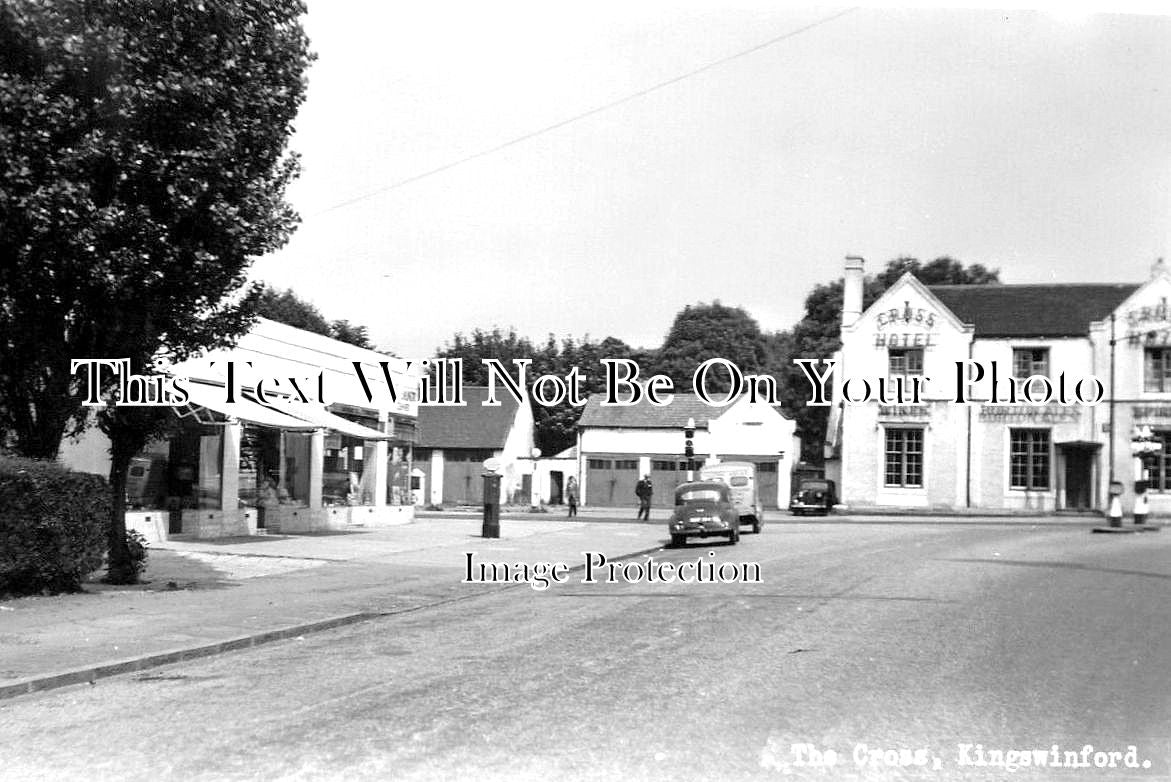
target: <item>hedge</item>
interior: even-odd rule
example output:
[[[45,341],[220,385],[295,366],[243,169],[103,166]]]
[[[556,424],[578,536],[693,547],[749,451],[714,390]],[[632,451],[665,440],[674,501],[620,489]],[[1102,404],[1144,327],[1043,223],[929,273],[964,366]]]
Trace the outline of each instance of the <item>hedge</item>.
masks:
[[[0,456],[0,595],[71,592],[80,590],[82,582],[104,563],[110,514],[110,489],[107,481],[99,476],[70,471],[55,463]]]

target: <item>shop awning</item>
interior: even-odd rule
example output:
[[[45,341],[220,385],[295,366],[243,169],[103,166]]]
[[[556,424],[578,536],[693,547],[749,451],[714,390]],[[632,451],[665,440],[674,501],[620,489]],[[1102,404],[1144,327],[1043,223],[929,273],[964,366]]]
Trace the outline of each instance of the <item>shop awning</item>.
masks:
[[[237,393],[235,402],[226,402],[226,387],[189,382],[183,385],[188,393],[189,400],[187,404],[174,407],[180,417],[192,416],[204,423],[215,423],[215,414],[254,424],[292,431],[312,431],[326,425],[304,420],[259,403],[252,398]]]
[[[304,418],[320,427],[324,427],[349,436],[365,440],[390,440],[392,437],[373,428],[367,427],[332,413],[322,407],[311,404],[290,404],[290,411],[300,418]]]

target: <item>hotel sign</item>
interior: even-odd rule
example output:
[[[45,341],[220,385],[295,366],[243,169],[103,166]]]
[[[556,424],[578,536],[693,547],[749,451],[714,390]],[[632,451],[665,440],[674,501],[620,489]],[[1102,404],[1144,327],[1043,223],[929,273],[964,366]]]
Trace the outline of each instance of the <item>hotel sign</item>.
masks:
[[[904,301],[904,307],[894,307],[878,312],[876,318],[875,347],[933,347],[937,344],[932,333],[939,317],[934,310],[924,307],[912,307],[910,301]]]

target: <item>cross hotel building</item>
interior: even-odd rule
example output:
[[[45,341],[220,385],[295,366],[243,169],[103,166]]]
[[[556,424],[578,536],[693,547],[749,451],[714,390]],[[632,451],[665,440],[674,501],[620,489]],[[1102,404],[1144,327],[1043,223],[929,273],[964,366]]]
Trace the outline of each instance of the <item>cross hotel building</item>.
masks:
[[[1144,284],[925,285],[908,273],[863,312],[863,261],[852,257],[846,261],[841,339],[826,445],[826,476],[838,480],[842,502],[853,508],[892,507],[1049,511],[1105,509],[1111,478],[1123,484],[1123,507],[1132,506],[1140,466],[1134,455],[1134,433],[1144,426],[1163,447],[1150,462],[1148,496],[1151,514],[1171,513],[1171,310],[1171,277],[1160,259]],[[928,378],[922,404],[843,403],[842,384],[846,378],[903,379],[907,389],[915,377]],[[1068,396],[1079,379],[1098,378],[1102,397],[1098,404],[1004,402],[1013,382],[1020,393],[1026,378],[1037,375],[1047,378],[1055,390],[1064,376]],[[997,404],[990,403],[990,373],[994,363],[999,377]],[[986,374],[978,383],[973,365],[965,365],[961,384],[956,362],[974,361]],[[1041,396],[1046,384],[1034,378],[1030,390]],[[1091,399],[1098,396],[1091,381],[1082,385]],[[957,390],[973,403],[957,404]]]

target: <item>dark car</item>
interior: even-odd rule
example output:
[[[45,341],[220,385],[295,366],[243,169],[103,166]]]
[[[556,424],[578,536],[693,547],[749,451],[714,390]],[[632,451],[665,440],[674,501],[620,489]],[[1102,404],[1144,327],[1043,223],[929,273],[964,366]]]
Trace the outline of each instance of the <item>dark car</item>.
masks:
[[[793,495],[790,504],[790,511],[795,515],[811,514],[820,515],[827,515],[837,502],[835,481],[824,479],[803,479],[799,484],[797,490]]]
[[[675,507],[668,523],[672,546],[680,546],[690,537],[726,536],[731,543],[738,543],[740,535],[740,516],[733,502],[729,485],[716,481],[696,481],[679,485],[675,491]]]

